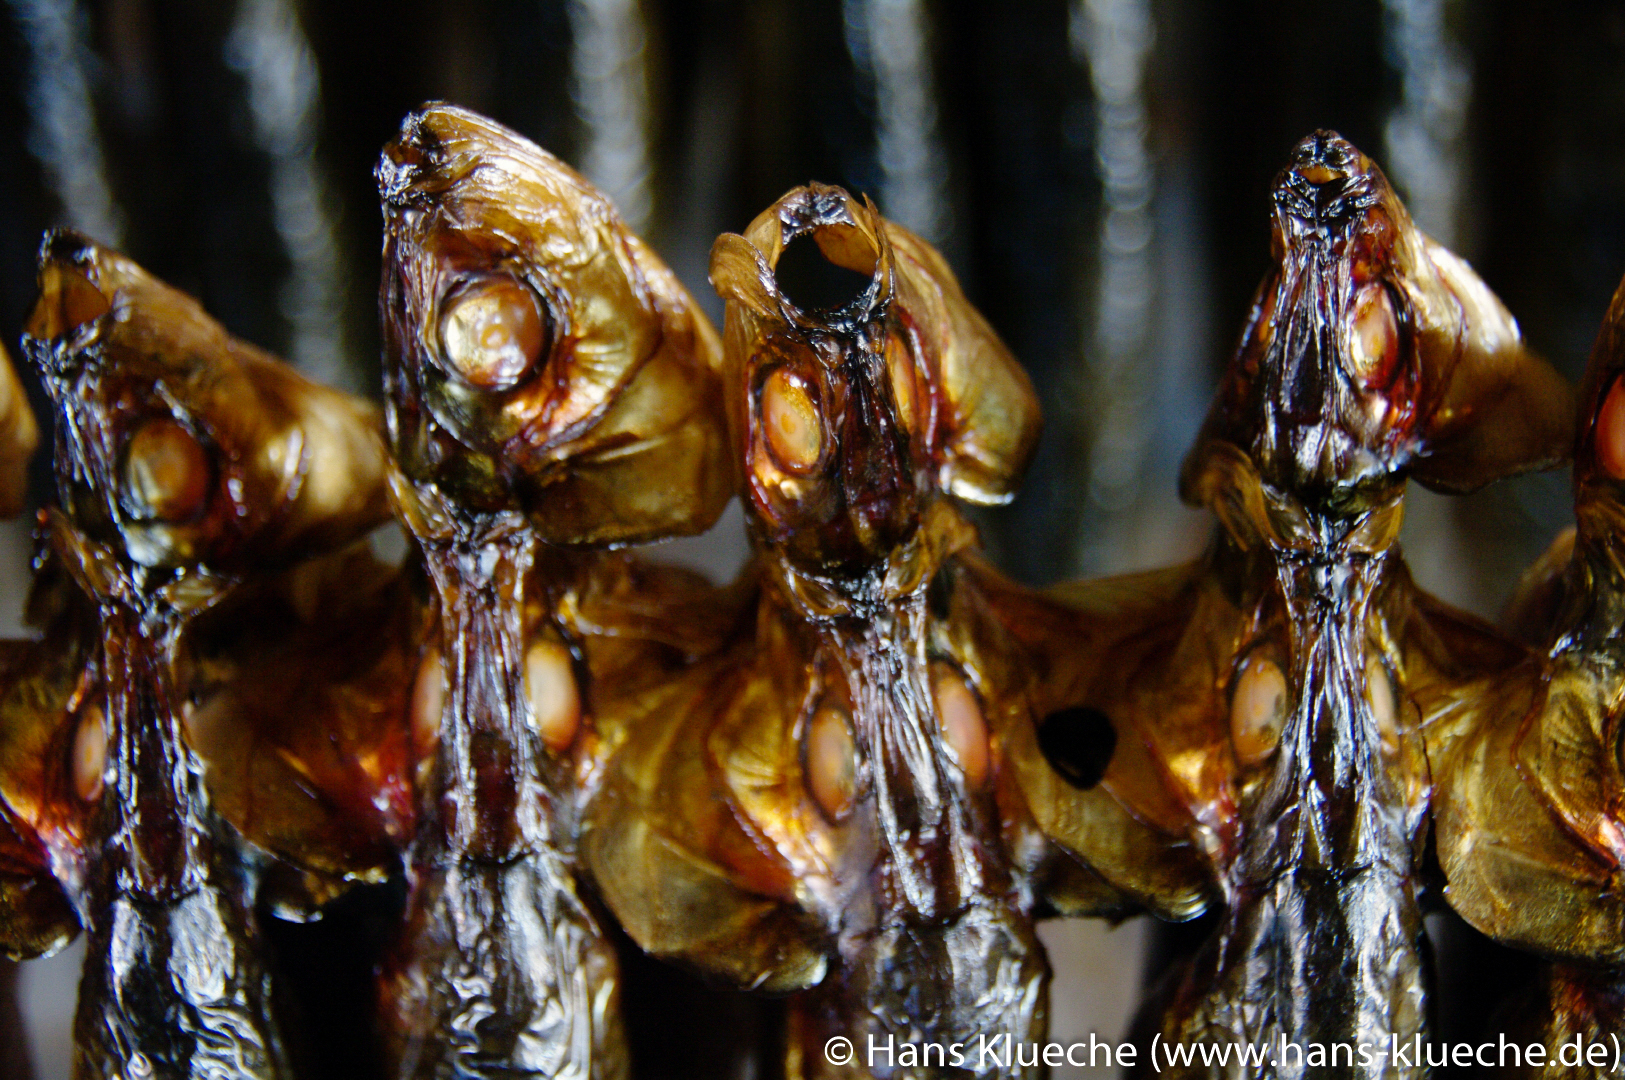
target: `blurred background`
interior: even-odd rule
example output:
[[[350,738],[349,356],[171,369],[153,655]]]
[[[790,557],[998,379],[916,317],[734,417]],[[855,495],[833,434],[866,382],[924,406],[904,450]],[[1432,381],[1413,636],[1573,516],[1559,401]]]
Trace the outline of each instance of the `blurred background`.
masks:
[[[1534,346],[1577,377],[1625,260],[1625,5],[1582,0],[1556,5],[1496,0],[1376,0],[1315,5],[1272,0],[1027,0],[1014,4],[881,0],[0,0],[0,337],[12,351],[34,288],[33,259],[43,228],[66,223],[122,250],[202,301],[229,329],[332,383],[376,393],[379,218],[371,166],[408,108],[439,97],[483,111],[534,139],[600,183],[715,317],[721,309],[705,281],[708,248],[792,186],[813,179],[847,184],[941,247],[967,291],[1030,371],[1046,410],[1045,440],[1019,499],[981,517],[985,542],[1008,571],[1032,583],[1167,564],[1200,550],[1208,523],[1176,501],[1174,476],[1267,261],[1267,188],[1294,141],[1318,127],[1334,127],[1383,164],[1422,227],[1469,259],[1517,315]],[[1420,494],[1409,504],[1405,548],[1422,583],[1450,600],[1490,616],[1568,514],[1567,476],[1546,473],[1453,501]],[[1140,992],[1144,956],[1167,948],[1166,937],[1134,921],[1118,929],[1077,923],[1046,928],[1058,976],[1052,1012],[1057,1037],[1118,1034]],[[0,1005],[0,1074],[31,1065],[39,1080],[65,1078],[77,951],[0,974],[19,981],[20,1020]],[[671,546],[667,554],[726,578],[745,550],[736,512],[707,537]],[[11,523],[0,536],[0,614],[14,623],[27,577],[28,524]],[[51,497],[44,454],[34,472],[35,503]],[[1435,919],[1445,943],[1464,932]]]

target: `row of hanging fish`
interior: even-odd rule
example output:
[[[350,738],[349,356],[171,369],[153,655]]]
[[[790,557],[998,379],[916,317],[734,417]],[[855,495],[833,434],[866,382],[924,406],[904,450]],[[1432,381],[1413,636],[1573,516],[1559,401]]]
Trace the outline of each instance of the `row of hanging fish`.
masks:
[[[1003,1058],[869,1060],[865,1046],[1046,1039],[1048,966],[1033,928],[1038,917],[1217,914],[1211,940],[1146,1003],[1147,1028],[1166,1042],[1410,1045],[1430,1021],[1423,905],[1442,899],[1490,938],[1552,958],[1534,1039],[1602,1038],[1625,1025],[1625,799],[1618,704],[1625,692],[1625,291],[1614,300],[1580,398],[1522,343],[1515,321],[1465,263],[1418,232],[1376,165],[1330,132],[1303,141],[1273,187],[1273,260],[1180,486],[1219,523],[1205,555],[1175,569],[1030,591],[984,562],[963,507],[1009,500],[1039,438],[1038,407],[1025,375],[929,245],[836,186],[799,187],[712,249],[711,282],[727,304],[722,336],[600,192],[534,145],[477,114],[438,104],[410,116],[376,168],[385,219],[383,409],[320,386],[225,332],[192,301],[117,254],[67,231],[47,235],[22,349],[55,405],[57,504],[40,515],[28,639],[0,651],[0,950],[25,959],[89,938],[75,1027],[77,1078],[293,1077],[258,912],[310,919],[353,885],[405,874],[407,905],[377,976],[381,1053],[395,1077],[628,1077],[611,918],[641,949],[727,984],[789,996],[788,1077],[1040,1076],[1045,1067]],[[1578,524],[1529,575],[1505,632],[1444,606],[1414,586],[1396,543],[1408,480],[1455,494],[1571,454]],[[755,557],[731,587],[624,553],[623,547],[706,530],[732,497],[742,502]],[[0,501],[16,513],[37,428],[8,366],[0,380]],[[1367,1064],[1163,1067],[1179,1076],[1423,1076],[1428,1065],[1388,1056]],[[367,537],[393,516],[413,541],[400,566],[379,559]],[[844,1065],[825,1051],[839,1037],[859,1048]]]

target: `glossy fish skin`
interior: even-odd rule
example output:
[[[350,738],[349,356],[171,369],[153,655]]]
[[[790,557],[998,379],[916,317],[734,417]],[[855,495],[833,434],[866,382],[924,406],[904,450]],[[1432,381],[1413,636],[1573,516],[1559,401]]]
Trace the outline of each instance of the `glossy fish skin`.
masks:
[[[0,345],[0,517],[12,517],[22,509],[26,492],[26,470],[39,442],[39,429],[18,376],[4,345]]]
[[[701,531],[715,519],[729,495],[716,398],[720,347],[712,329],[668,269],[630,232],[604,196],[555,159],[507,129],[453,105],[431,105],[409,116],[377,167],[386,225],[383,313],[387,418],[399,467],[392,484],[398,513],[420,546],[434,590],[434,639],[420,669],[416,719],[424,756],[418,794],[424,822],[409,852],[407,922],[383,976],[383,1019],[392,1071],[403,1077],[522,1076],[619,1079],[627,1070],[614,952],[582,895],[575,852],[578,803],[619,733],[601,721],[610,700],[701,648],[709,621],[699,580],[591,550]]]
[[[86,672],[98,634],[92,609],[68,578],[59,560],[46,559],[40,567],[28,608],[29,621],[44,628],[39,640],[11,641],[3,643],[4,668],[0,678],[0,954],[17,961],[50,955],[76,938],[82,924],[68,893],[85,879],[83,840],[89,824],[90,808],[73,793],[72,752],[82,714],[89,705]]]
[[[381,562],[363,540],[262,579],[242,583],[189,627],[179,673],[187,689],[186,737],[202,766],[212,809],[261,852],[271,856],[259,885],[259,898],[282,918],[301,922],[320,918],[322,906],[357,882],[379,882],[400,868],[400,853],[416,828],[412,781],[417,761],[408,722],[412,680],[427,631],[420,608],[421,574]]]
[[[1287,699],[1278,746],[1241,818],[1241,840],[1221,879],[1228,904],[1219,934],[1176,992],[1163,1028],[1167,1037],[1224,1039],[1280,1036],[1299,1042],[1376,1044],[1425,1032],[1427,1011],[1416,876],[1429,808],[1429,763],[1421,732],[1458,687],[1494,671],[1468,620],[1435,617],[1407,627],[1406,607],[1430,614],[1394,551],[1406,477],[1444,490],[1463,491],[1516,471],[1562,460],[1571,434],[1571,393],[1554,371],[1525,351],[1513,320],[1465,265],[1418,233],[1377,167],[1342,139],[1320,132],[1300,144],[1274,192],[1278,269],[1264,285],[1256,313],[1183,475],[1184,495],[1216,510],[1230,544],[1262,556],[1255,570],[1276,606]],[[1425,1069],[1383,1060],[1346,1066],[1349,1075],[1414,1075]]]
[[[1378,168],[1340,137],[1324,131],[1301,142],[1273,188],[1275,268],[1262,284],[1240,344],[1181,478],[1184,498],[1214,510],[1222,529],[1208,555],[1183,570],[1057,589],[1104,652],[1033,643],[1052,702],[1098,712],[1111,722],[1117,750],[1098,787],[1070,795],[1057,783],[1042,792],[1074,806],[1051,812],[1050,836],[1117,886],[1164,908],[1221,907],[1216,934],[1152,1007],[1163,1042],[1381,1044],[1427,1034],[1427,992],[1417,891],[1434,777],[1423,733],[1529,665],[1528,654],[1475,620],[1434,602],[1413,585],[1395,546],[1407,478],[1453,492],[1563,459],[1572,433],[1571,393],[1557,374],[1525,350],[1513,319],[1463,263],[1418,233]],[[1148,852],[1182,853],[1180,874],[1160,878],[1129,862],[1099,827],[1102,790],[1126,816],[1159,832]],[[1427,1071],[1372,1054],[1370,1061],[1278,1062],[1272,1076],[1411,1076]],[[1234,1063],[1171,1070],[1178,1076],[1243,1076]],[[1207,889],[1188,872],[1205,862]]]
[[[1209,447],[1226,442],[1244,451],[1266,483],[1346,514],[1370,508],[1385,500],[1402,475],[1442,492],[1465,492],[1517,473],[1566,461],[1573,432],[1572,391],[1553,368],[1528,353],[1514,318],[1465,262],[1418,231],[1377,166],[1332,132],[1321,132],[1302,141],[1275,186],[1273,248],[1278,266],[1261,285],[1238,351],[1182,473],[1182,492],[1187,501],[1201,501],[1201,475],[1210,462]]]
[[[290,1066],[272,1010],[270,979],[253,909],[260,865],[211,805],[205,760],[190,745],[189,635],[199,617],[232,597],[239,585],[357,539],[385,518],[384,451],[370,407],[306,382],[280,363],[228,337],[192,300],[158,282],[126,259],[70,233],[57,231],[41,245],[40,298],[28,322],[25,346],[60,412],[56,467],[63,508],[44,519],[46,543],[96,611],[95,629],[67,706],[71,772],[62,777],[62,738],[7,760],[8,767],[41,770],[32,792],[40,822],[64,814],[76,827],[46,836],[54,867],[90,937],[75,1027],[75,1077],[288,1076]]]
[[[1560,536],[1527,575],[1509,611],[1508,624],[1543,653],[1543,663],[1510,686],[1491,686],[1471,711],[1429,733],[1429,750],[1436,768],[1437,846],[1451,904],[1475,927],[1499,941],[1554,958],[1531,1014],[1551,1053],[1577,1036],[1606,1044],[1625,1027],[1625,904],[1621,897],[1625,842],[1620,819],[1625,780],[1620,760],[1625,614],[1625,390],[1618,389],[1625,366],[1625,286],[1622,282],[1603,321],[1584,382],[1574,460],[1575,527]],[[1582,1065],[1570,1069],[1528,1070],[1518,1075],[1606,1076],[1609,1069]]]
[[[990,503],[1008,499],[1037,439],[1038,409],[1024,373],[963,296],[940,255],[841,189],[817,185],[792,190],[740,235],[724,235],[712,249],[712,282],[726,301],[726,386],[730,432],[756,558],[744,581],[755,602],[729,649],[627,705],[627,737],[587,815],[585,855],[609,907],[642,948],[748,987],[793,992],[788,1075],[1028,1075],[1031,1070],[965,1055],[963,1068],[903,1059],[836,1070],[823,1055],[829,1037],[973,1044],[981,1031],[1038,1039],[1045,1032],[1048,968],[1034,934],[1027,842],[1043,843],[1010,793],[1000,752],[1009,730],[1031,723],[1023,658],[990,609],[984,582],[997,576],[972,556],[975,537],[953,499]],[[795,243],[819,266],[849,271],[840,307],[799,307],[779,273]],[[1099,887],[1079,905],[1113,901]]]

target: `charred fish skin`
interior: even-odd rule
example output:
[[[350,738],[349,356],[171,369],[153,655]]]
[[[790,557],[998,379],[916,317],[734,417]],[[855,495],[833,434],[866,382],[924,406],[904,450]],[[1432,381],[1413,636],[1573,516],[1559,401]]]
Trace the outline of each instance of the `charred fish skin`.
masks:
[[[147,275],[127,259],[66,231],[48,234],[41,248],[40,291],[23,341],[60,413],[56,466],[63,508],[46,517],[47,543],[98,611],[98,632],[77,708],[76,797],[89,805],[77,851],[58,855],[90,942],[75,1023],[76,1077],[291,1076],[271,1004],[270,976],[253,908],[259,868],[209,802],[202,762],[188,745],[186,692],[178,678],[189,624],[259,571],[361,535],[388,514],[381,484],[383,452],[368,409],[303,382],[269,357],[232,340],[190,300]]]
[[[1555,959],[1545,972],[1532,1016],[1554,1064],[1545,1070],[1526,1066],[1513,1075],[1606,1076],[1613,1062],[1556,1064],[1560,1048],[1574,1041],[1607,1045],[1625,1026],[1625,911],[1619,892],[1625,860],[1619,814],[1625,784],[1620,755],[1625,613],[1625,364],[1625,289],[1623,282],[1605,316],[1583,380],[1574,457],[1575,523],[1526,574],[1506,620],[1513,631],[1540,651],[1541,663],[1488,683],[1451,724],[1440,724],[1428,743],[1436,768],[1436,839],[1449,902],[1470,924],[1498,941]]]
[[[410,849],[408,918],[382,984],[391,1066],[403,1077],[480,1076],[623,1077],[627,1071],[614,951],[585,900],[575,849],[579,803],[617,733],[599,720],[605,701],[660,662],[637,651],[642,630],[587,616],[592,596],[635,592],[642,573],[624,559],[591,551],[704,530],[730,495],[716,408],[719,344],[711,327],[672,274],[628,229],[603,194],[531,142],[468,110],[434,103],[409,116],[377,167],[387,231],[382,299],[387,419],[399,468],[392,480],[397,511],[420,546],[434,590],[439,642],[425,661],[418,718],[426,748],[419,795],[424,823]]]
[[[630,704],[626,739],[589,810],[583,846],[603,897],[634,940],[648,951],[754,988],[795,991],[787,1069],[791,1076],[1026,1075],[1027,1069],[974,1054],[976,1034],[1006,1032],[1029,1043],[1044,1031],[1048,968],[1033,930],[1030,892],[1008,847],[999,805],[998,732],[1030,720],[1017,652],[990,613],[967,559],[976,537],[952,500],[992,503],[1008,499],[1037,439],[1038,410],[1025,374],[966,300],[937,252],[840,188],[815,184],[790,191],[740,235],[724,235],[712,249],[712,283],[728,304],[724,333],[729,432],[756,557],[744,580],[753,588],[754,612],[724,652]],[[837,1035],[861,1049],[850,1065],[830,1061],[824,1046]],[[967,1047],[954,1063],[918,1055],[921,1042]],[[862,1051],[871,1037],[897,1052],[870,1062]]]

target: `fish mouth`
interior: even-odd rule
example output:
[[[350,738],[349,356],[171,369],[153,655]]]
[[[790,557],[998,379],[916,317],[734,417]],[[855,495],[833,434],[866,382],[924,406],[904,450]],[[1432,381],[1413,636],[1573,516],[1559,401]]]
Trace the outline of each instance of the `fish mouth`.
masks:
[[[1399,422],[1409,413],[1386,399],[1387,368],[1350,353],[1351,319],[1358,318],[1357,298],[1385,287],[1379,279],[1392,222],[1385,210],[1393,190],[1375,164],[1336,132],[1318,131],[1297,144],[1290,163],[1277,178],[1273,192],[1278,265],[1265,323],[1258,332],[1267,335],[1261,358],[1261,400],[1267,416],[1257,450],[1300,483],[1322,481],[1335,487],[1353,476],[1366,477],[1385,468],[1376,458],[1391,458]],[[1397,341],[1397,323],[1386,340]],[[1391,297],[1380,302],[1393,311]]]
[[[876,209],[866,200],[860,202],[842,187],[813,183],[786,196],[779,205],[777,243],[764,253],[773,278],[772,286],[781,319],[805,332],[852,336],[890,305],[890,255]]]
[[[1323,258],[1340,255],[1371,209],[1383,200],[1388,185],[1374,164],[1353,145],[1334,132],[1322,130],[1304,139],[1295,147],[1290,165],[1276,178],[1272,197],[1278,226],[1287,248],[1317,253]]]

